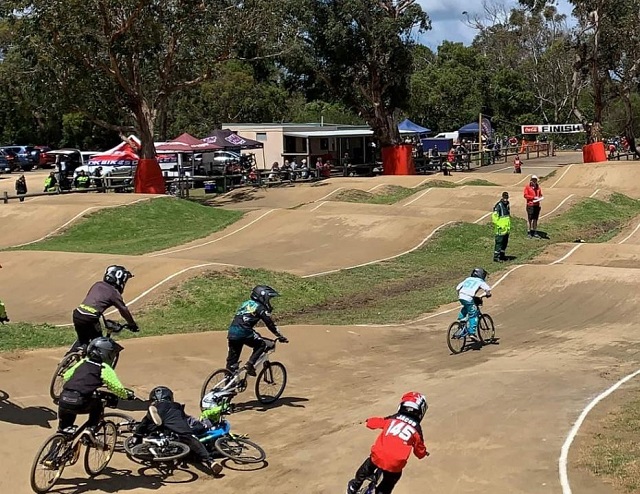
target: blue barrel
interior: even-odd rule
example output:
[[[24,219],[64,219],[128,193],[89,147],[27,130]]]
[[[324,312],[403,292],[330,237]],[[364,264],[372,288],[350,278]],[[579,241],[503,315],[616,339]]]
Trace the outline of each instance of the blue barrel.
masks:
[[[217,191],[215,182],[205,182],[204,184],[204,188],[205,194],[216,193],[216,191]]]

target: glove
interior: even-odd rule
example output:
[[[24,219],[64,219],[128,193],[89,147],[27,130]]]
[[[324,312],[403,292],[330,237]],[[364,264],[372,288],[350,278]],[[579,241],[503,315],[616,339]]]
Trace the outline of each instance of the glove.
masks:
[[[128,445],[131,447],[141,443],[142,441],[142,436],[135,434],[134,435],[130,437],[127,441]]]
[[[134,400],[135,398],[135,394],[133,390],[128,389],[126,390],[127,396],[127,400]]]
[[[484,296],[487,298],[491,298],[492,294],[490,293],[488,293]]]
[[[139,328],[137,324],[135,322],[131,324],[128,324],[128,329],[132,332],[139,332]]]
[[[289,341],[285,336],[281,335],[277,337],[277,341],[283,343],[288,343]]]
[[[118,397],[110,393],[105,393],[105,398],[106,406],[110,408],[116,408],[119,400]]]

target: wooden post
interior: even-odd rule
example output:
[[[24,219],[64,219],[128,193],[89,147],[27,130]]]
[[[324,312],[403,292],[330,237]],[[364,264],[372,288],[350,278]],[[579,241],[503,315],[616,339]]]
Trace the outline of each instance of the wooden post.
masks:
[[[8,202],[8,192],[6,191],[4,191],[3,196],[3,200],[6,205]]]

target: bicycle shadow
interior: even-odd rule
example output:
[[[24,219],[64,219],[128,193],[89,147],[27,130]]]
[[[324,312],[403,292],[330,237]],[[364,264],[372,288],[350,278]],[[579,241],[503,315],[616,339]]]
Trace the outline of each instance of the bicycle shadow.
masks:
[[[62,477],[51,492],[62,494],[79,494],[87,492],[106,492],[111,493],[139,489],[157,490],[164,486],[172,484],[185,484],[194,482],[199,479],[198,474],[182,468],[173,470],[172,475],[179,471],[179,475],[186,474],[184,478],[176,480],[173,476],[170,481],[168,476],[150,467],[141,467],[135,472],[128,469],[116,469],[108,467],[97,477],[84,477],[68,478]],[[151,470],[154,474],[148,474]]]
[[[500,338],[494,336],[494,338],[481,341],[473,341],[469,343],[465,344],[460,353],[462,354],[471,351],[481,351],[485,346],[494,345],[500,345]]]
[[[265,405],[256,400],[252,400],[241,403],[234,403],[233,409],[234,413],[252,410],[250,411],[266,412],[266,411],[282,407],[302,408],[306,408],[302,403],[308,402],[308,399],[300,397],[285,397],[279,399],[272,404]]]
[[[116,408],[118,410],[129,412],[135,412],[146,411],[150,405],[150,401],[137,398],[133,400],[126,400],[120,399]]]
[[[19,425],[32,426],[38,426],[44,428],[51,429],[52,427],[49,422],[57,419],[57,412],[47,407],[42,406],[32,407],[34,406],[23,407],[9,400],[9,395],[7,392],[0,390],[0,421]]]

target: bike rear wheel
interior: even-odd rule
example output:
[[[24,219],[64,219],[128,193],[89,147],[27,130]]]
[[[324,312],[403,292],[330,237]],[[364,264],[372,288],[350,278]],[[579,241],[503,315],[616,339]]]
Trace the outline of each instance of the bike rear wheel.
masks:
[[[357,494],[375,494],[376,488],[380,481],[382,477],[382,470],[376,469],[372,476],[367,478],[358,491]]]
[[[112,422],[103,422],[94,432],[95,442],[90,442],[86,447],[84,459],[84,468],[87,474],[91,476],[97,475],[105,469],[112,457],[115,449],[118,436],[118,431],[116,425]]]
[[[135,428],[139,422],[135,420],[132,416],[118,412],[112,412],[110,413],[105,413],[103,417],[105,421],[109,421],[114,423],[117,429],[118,433],[115,450],[119,452],[124,452],[124,442],[133,435]]]
[[[479,333],[481,338],[483,342],[489,343],[494,340],[495,336],[495,328],[493,320],[488,314],[482,314],[479,319]]]
[[[165,446],[159,446],[148,443],[142,443],[127,449],[127,453],[137,459],[147,462],[155,462],[159,463],[176,461],[185,457],[189,454],[190,450],[189,446],[183,443],[175,441],[169,441]]]
[[[458,321],[454,321],[449,327],[447,334],[447,343],[448,347],[453,354],[457,354],[461,353],[465,346],[466,342],[466,335],[463,334],[464,328],[464,323]]]
[[[272,362],[266,361],[257,377],[255,388],[255,393],[259,402],[263,404],[271,404],[280,398],[286,386],[287,380],[287,371],[283,364],[279,362]]]
[[[72,353],[64,357],[57,367],[51,381],[49,390],[51,398],[56,402],[58,400],[64,384],[63,377],[64,373],[79,361],[82,359],[82,355],[78,352]]]
[[[205,381],[202,387],[200,396],[200,400],[201,404],[205,395],[212,391],[220,390],[224,388],[233,375],[229,370],[225,369],[218,369],[210,374]]]
[[[227,435],[219,438],[215,441],[214,445],[217,451],[227,458],[232,460],[237,463],[245,464],[262,462],[266,458],[266,454],[260,446],[253,442],[244,438]]]
[[[67,439],[65,435],[61,434],[55,434],[46,440],[37,453],[31,468],[30,483],[33,490],[38,493],[46,493],[52,488],[60,477],[67,463],[63,460],[67,447]]]

